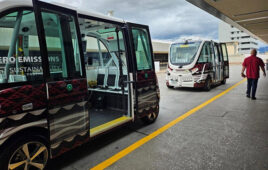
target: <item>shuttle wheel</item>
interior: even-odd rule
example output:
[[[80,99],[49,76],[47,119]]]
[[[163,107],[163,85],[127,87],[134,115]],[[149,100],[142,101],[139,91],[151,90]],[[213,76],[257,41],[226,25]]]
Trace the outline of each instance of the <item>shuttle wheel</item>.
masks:
[[[204,90],[206,91],[210,91],[211,89],[211,78],[207,78],[205,83]]]
[[[18,169],[23,169],[27,170],[32,169],[42,170],[46,167],[49,157],[48,145],[47,144],[42,138],[38,137],[27,137],[22,136],[22,137],[6,147],[0,157],[1,162],[0,163],[0,169],[5,169],[9,170]]]
[[[158,104],[156,111],[154,112],[149,113],[149,114],[144,117],[141,118],[142,121],[147,124],[150,124],[156,121],[157,118],[159,113],[159,106]]]
[[[168,88],[171,89],[175,87],[167,85]]]
[[[221,82],[221,84],[226,84],[226,79],[223,79]]]

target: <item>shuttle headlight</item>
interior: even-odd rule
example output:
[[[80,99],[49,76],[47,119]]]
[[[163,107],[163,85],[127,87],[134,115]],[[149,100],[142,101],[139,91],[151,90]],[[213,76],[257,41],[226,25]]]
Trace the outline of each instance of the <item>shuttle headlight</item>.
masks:
[[[192,74],[193,74],[199,71],[199,69],[198,68],[194,68],[190,70]]]

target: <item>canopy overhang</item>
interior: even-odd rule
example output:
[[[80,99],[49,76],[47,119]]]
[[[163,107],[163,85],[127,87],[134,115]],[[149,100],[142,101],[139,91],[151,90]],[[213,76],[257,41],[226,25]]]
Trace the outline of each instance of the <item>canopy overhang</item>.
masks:
[[[252,36],[261,40],[268,44],[268,0],[185,0],[200,8],[220,19],[247,33]]]

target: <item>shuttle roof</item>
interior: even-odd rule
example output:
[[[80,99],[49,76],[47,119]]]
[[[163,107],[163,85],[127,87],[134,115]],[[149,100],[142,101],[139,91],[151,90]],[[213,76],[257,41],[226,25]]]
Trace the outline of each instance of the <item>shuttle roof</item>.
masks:
[[[75,7],[60,3],[56,2],[52,0],[49,0],[45,1],[41,1],[43,2],[52,3],[50,4],[56,5],[67,8],[77,11],[78,14],[86,15],[99,18],[108,20],[117,22],[124,23],[124,20],[113,17],[108,16],[97,12],[91,11],[93,10],[88,11],[76,8]],[[0,12],[13,8],[20,7],[33,7],[33,5],[32,0],[0,0]]]

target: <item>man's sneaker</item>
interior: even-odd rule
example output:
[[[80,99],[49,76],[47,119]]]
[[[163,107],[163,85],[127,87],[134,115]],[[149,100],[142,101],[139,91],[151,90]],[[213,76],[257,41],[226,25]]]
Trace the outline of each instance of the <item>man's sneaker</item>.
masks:
[[[247,98],[250,98],[250,95],[246,95]]]
[[[252,100],[256,100],[256,97],[252,97]]]

